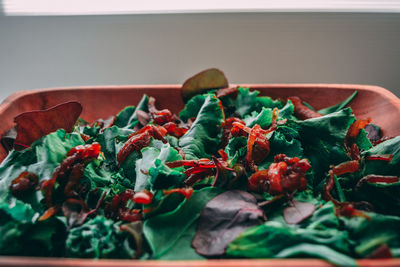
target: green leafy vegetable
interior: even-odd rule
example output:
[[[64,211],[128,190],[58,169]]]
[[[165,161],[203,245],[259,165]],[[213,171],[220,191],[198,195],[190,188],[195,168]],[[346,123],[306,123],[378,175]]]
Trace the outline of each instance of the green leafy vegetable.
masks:
[[[325,115],[342,110],[343,109],[352,101],[357,94],[357,91],[356,91],[352,94],[346,99],[342,102],[335,105],[333,105],[333,106],[318,110],[318,113]]]
[[[209,157],[216,152],[219,144],[222,132],[221,125],[223,118],[223,112],[219,105],[219,100],[213,95],[208,95],[198,114],[196,119],[188,132],[179,139],[179,145],[185,153],[187,159],[196,159]]]
[[[187,200],[185,200],[174,210],[151,218],[146,221],[144,225],[144,234],[148,242],[153,253],[153,258],[158,259],[175,259],[179,258],[188,259],[197,259],[202,258],[193,251],[190,245],[196,230],[197,220],[199,217],[202,209],[209,200],[213,198],[221,192],[219,188],[205,188],[198,191],[194,192],[193,196]],[[178,251],[181,253],[176,253]]]

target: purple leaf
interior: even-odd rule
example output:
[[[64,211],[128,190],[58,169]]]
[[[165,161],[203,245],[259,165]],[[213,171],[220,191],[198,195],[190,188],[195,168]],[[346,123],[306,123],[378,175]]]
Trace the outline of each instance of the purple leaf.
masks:
[[[293,201],[291,206],[284,209],[283,214],[285,222],[289,224],[297,224],[301,222],[309,217],[314,213],[315,209],[315,205],[311,203]]]
[[[244,191],[234,190],[222,193],[207,203],[201,212],[197,227],[197,232],[192,242],[192,246],[198,254],[211,257],[224,254],[227,246],[231,242],[240,234],[247,229],[251,227],[256,226],[262,223],[263,211],[257,206],[257,202],[254,196]]]
[[[371,124],[366,125],[364,129],[367,133],[367,138],[372,142],[378,141],[378,140],[382,138],[382,134],[381,131],[379,127],[370,123]]]

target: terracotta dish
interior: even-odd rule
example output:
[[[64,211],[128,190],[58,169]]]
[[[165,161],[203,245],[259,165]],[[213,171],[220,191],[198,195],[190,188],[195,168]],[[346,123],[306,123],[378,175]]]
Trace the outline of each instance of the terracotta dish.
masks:
[[[61,88],[26,91],[15,93],[6,99],[0,106],[0,136],[14,125],[14,117],[22,112],[45,109],[67,101],[79,101],[83,107],[82,118],[88,121],[92,121],[99,118],[106,118],[116,113],[128,105],[136,105],[144,93],[156,97],[158,108],[167,108],[176,113],[182,109],[184,104],[181,99],[180,91],[181,85],[136,85],[134,86],[112,86]],[[400,124],[397,120],[400,116],[400,99],[386,89],[376,86],[333,84],[249,84],[244,86],[259,90],[261,94],[283,99],[289,96],[297,96],[318,109],[332,105],[342,101],[348,97],[356,90],[358,94],[350,105],[357,118],[371,118],[373,123],[382,127],[384,136],[400,135]],[[313,259],[267,260],[219,260],[197,261],[160,261],[94,260],[73,259],[6,257],[0,257],[0,265],[5,266],[113,266],[200,266],[204,267],[219,266],[332,266],[324,261]],[[361,266],[400,266],[400,259],[378,260],[371,260],[366,259],[358,261]],[[6,152],[0,146],[0,162],[5,158]]]

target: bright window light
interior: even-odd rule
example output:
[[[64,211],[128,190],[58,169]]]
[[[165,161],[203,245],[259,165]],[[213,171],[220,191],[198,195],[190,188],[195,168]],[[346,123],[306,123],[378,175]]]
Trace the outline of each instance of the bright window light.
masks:
[[[148,14],[171,13],[206,13],[229,12],[326,12],[400,12],[400,0],[365,0],[361,1],[345,0],[312,0],[308,1],[292,0],[203,0],[199,1],[183,0],[79,0],[2,0],[3,10],[6,15],[77,15],[100,14]]]

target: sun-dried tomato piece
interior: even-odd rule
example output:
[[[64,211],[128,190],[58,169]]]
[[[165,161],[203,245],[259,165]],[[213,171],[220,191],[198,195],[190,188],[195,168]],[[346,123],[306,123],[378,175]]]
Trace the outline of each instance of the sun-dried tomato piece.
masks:
[[[359,202],[341,202],[335,199],[331,194],[331,192],[335,185],[335,175],[341,175],[347,173],[353,173],[359,170],[359,162],[357,160],[345,162],[336,166],[332,166],[328,173],[329,175],[325,183],[323,194],[323,198],[328,201],[332,201],[334,203],[336,210],[336,216],[342,216],[351,217],[358,216],[368,218],[370,217],[365,214],[358,209],[361,209],[370,211],[374,209],[371,204],[363,201]]]
[[[373,146],[375,146],[381,143],[394,138],[395,137],[388,137],[386,136],[379,139],[380,140],[372,141]]]
[[[149,112],[154,122],[159,125],[162,125],[169,122],[172,122],[173,115],[171,111],[167,109],[159,110],[155,107],[155,103],[156,99],[154,97],[150,97],[148,102],[148,106]]]
[[[230,117],[224,121],[222,125],[223,131],[221,141],[221,147],[224,148],[228,144],[229,140],[232,136],[246,136],[247,138],[247,133],[246,133],[238,127],[233,125],[233,123],[239,123],[243,125],[246,125],[243,121],[238,118],[234,117]]]
[[[270,144],[266,134],[275,130],[277,125],[274,122],[268,130],[264,130],[257,124],[250,128],[241,123],[233,122],[231,132],[233,136],[248,136],[247,144],[247,148],[246,161],[251,169],[254,169],[254,164],[258,164],[262,162],[268,155],[270,151]]]
[[[354,207],[353,203],[345,202],[347,203],[340,203],[342,204],[338,206],[335,211],[337,216],[352,217],[363,217],[367,219],[370,219],[370,217],[363,212],[359,210]]]
[[[393,155],[391,154],[382,154],[378,155],[372,155],[365,157],[365,160],[369,160],[371,161],[375,160],[384,161],[388,161],[388,162],[392,161],[393,157]]]
[[[337,175],[341,175],[347,173],[353,173],[359,170],[360,166],[359,161],[355,160],[351,160],[353,161],[347,161],[335,166],[331,166],[331,171],[330,169],[328,173],[329,175],[325,183],[323,194],[324,199],[328,201],[329,200],[333,202],[336,206],[340,206],[340,202],[338,200],[334,199],[331,193],[332,190],[335,185],[335,180],[334,176]]]
[[[71,156],[75,156],[77,158],[75,159],[80,159],[91,158],[96,157],[97,158],[101,150],[101,147],[99,143],[92,143],[94,144],[85,145],[81,145],[71,148],[67,154],[67,157]]]
[[[178,138],[184,135],[189,129],[187,128],[181,127],[174,122],[170,122],[166,123],[162,126],[167,130],[167,134],[169,134]]]
[[[295,110],[294,109],[295,114],[299,119],[304,120],[308,119],[313,118],[321,117],[322,115],[317,112],[313,110],[312,110],[303,104],[301,99],[299,97],[293,96],[291,97],[289,97],[288,100],[289,100],[293,103]]]
[[[168,195],[173,193],[177,193],[181,194],[187,199],[188,199],[192,196],[193,192],[193,188],[189,187],[184,187],[186,188],[176,188],[168,190],[164,190],[162,191],[164,195]]]
[[[49,208],[38,218],[38,221],[42,221],[46,220],[51,217],[53,216],[59,211],[60,207],[58,206],[53,206]]]
[[[334,175],[341,175],[347,173],[353,173],[359,170],[360,168],[359,162],[357,160],[354,160],[350,161],[344,162],[331,168],[333,172]]]
[[[140,209],[133,209],[131,210],[126,208],[124,209],[120,209],[118,219],[122,221],[126,221],[131,222],[138,221],[142,220],[143,217]]]
[[[125,160],[128,155],[134,151],[139,151],[143,148],[148,146],[150,144],[151,138],[150,134],[147,132],[133,136],[127,141],[119,152],[117,156],[117,160],[120,165],[124,160]]]
[[[13,180],[12,181],[10,186],[10,190],[13,195],[17,197],[20,197],[29,192],[33,191],[38,183],[38,179],[37,175],[31,172],[23,171],[25,172],[21,172],[19,176]]]
[[[133,199],[134,194],[135,196],[135,191],[131,189],[127,189],[120,194],[120,198],[122,202],[122,203],[126,204],[127,203],[129,199]]]
[[[85,141],[83,142],[87,142],[90,138],[91,137],[85,134],[80,134],[81,138]]]
[[[219,149],[218,152],[218,153],[221,157],[222,161],[227,161],[228,159],[228,155],[223,149]]]
[[[125,159],[128,155],[134,151],[139,151],[143,148],[149,145],[152,137],[156,139],[160,140],[165,143],[168,142],[164,138],[167,132],[167,131],[163,126],[147,125],[136,132],[131,134],[128,140],[119,152],[117,156],[117,160],[120,165]]]
[[[180,160],[172,162],[167,162],[166,165],[171,168],[174,168],[183,166],[190,167],[184,171],[187,178],[184,182],[186,186],[191,186],[197,182],[197,181],[214,174],[213,169],[217,170],[216,171],[213,187],[218,179],[220,171],[234,171],[233,169],[229,168],[227,162],[223,158],[228,158],[221,151],[222,155],[222,159],[218,159],[212,156],[212,160],[206,159],[207,158],[196,160]]]
[[[296,157],[290,158],[283,154],[279,154],[274,157],[274,163],[271,164],[267,170],[262,170],[255,173],[249,178],[248,187],[249,191],[262,192],[267,192],[273,195],[277,195],[295,192],[296,191],[304,191],[307,187],[307,181],[305,177],[306,172],[311,166],[306,159],[300,159]]]
[[[51,179],[47,180],[42,183],[41,188],[44,192],[46,204],[49,208],[54,205],[52,197],[53,189],[57,181],[59,182],[60,186],[63,190],[64,196],[76,196],[77,194],[76,190],[79,184],[81,178],[83,174],[84,165],[92,160],[97,158],[100,152],[101,147],[97,142],[92,144],[84,145],[75,147],[70,150],[67,154],[67,156],[55,170],[52,175]],[[64,199],[57,200],[61,203]]]
[[[350,157],[351,159],[355,160],[360,161],[361,159],[360,151],[356,143],[353,143],[350,148],[348,152],[347,153]]]
[[[371,121],[371,119],[369,118],[367,119],[360,119],[353,122],[350,126],[347,133],[346,138],[349,139],[353,139],[357,137],[361,130],[367,126]]]
[[[374,183],[374,184],[378,183],[385,184],[389,184],[396,183],[400,181],[399,177],[395,176],[388,176],[376,175],[372,174],[363,177],[359,180],[356,186],[356,188],[360,188],[363,184],[368,183]]]

